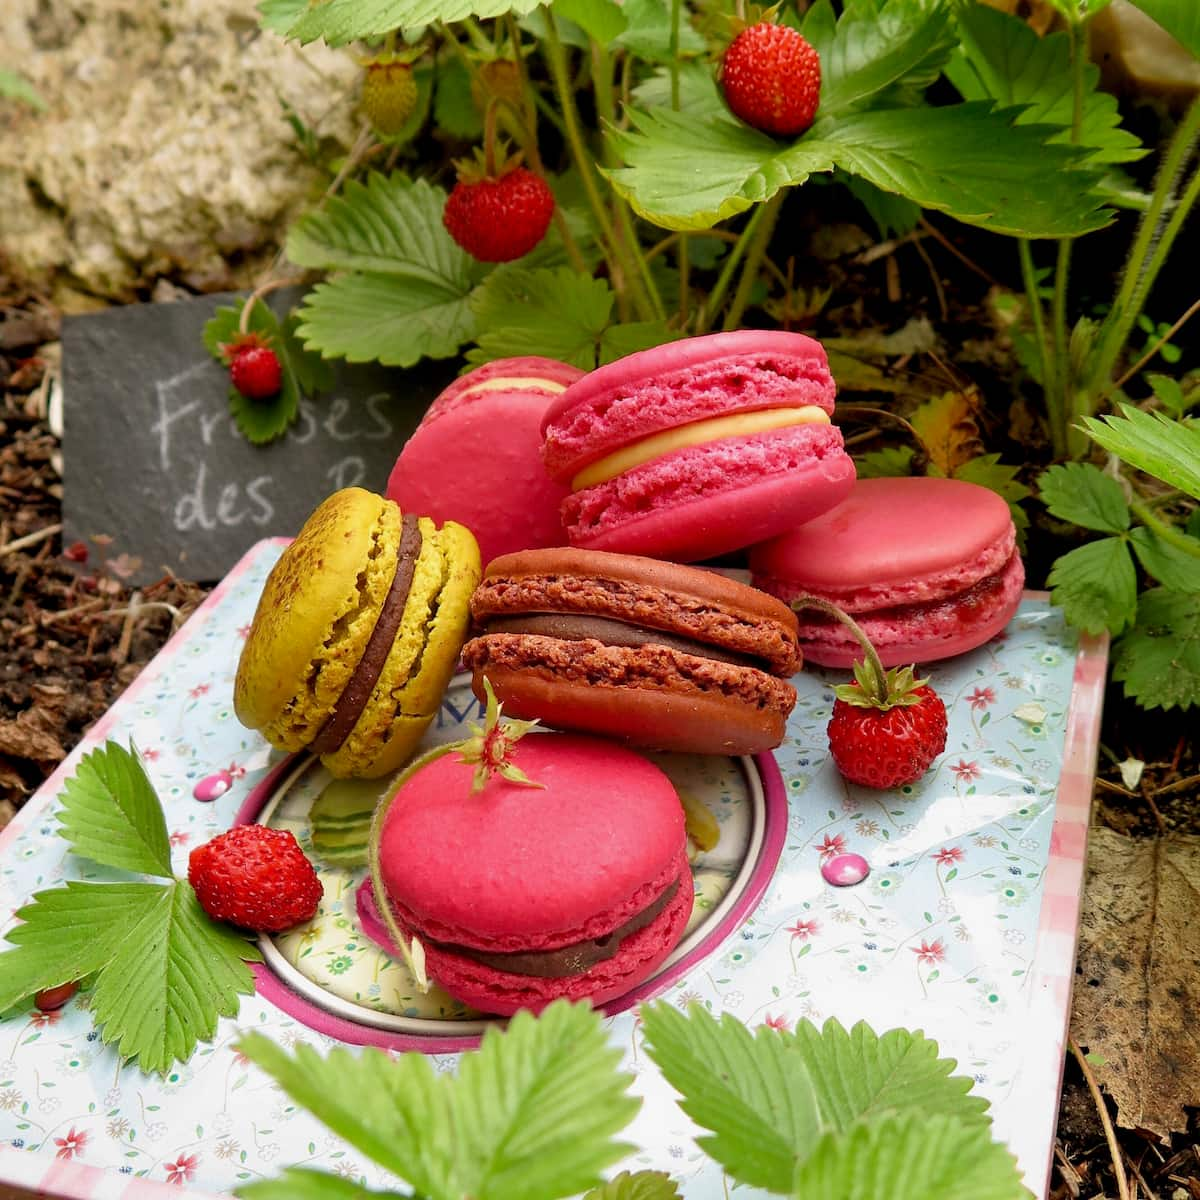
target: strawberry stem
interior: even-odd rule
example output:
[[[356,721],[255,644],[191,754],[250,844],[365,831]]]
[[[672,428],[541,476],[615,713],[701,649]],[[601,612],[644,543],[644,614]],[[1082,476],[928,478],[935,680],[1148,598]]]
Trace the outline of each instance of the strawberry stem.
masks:
[[[861,648],[869,670],[870,699],[886,704],[889,689],[885,670],[873,645],[858,623],[839,607],[828,600],[810,595],[804,595],[791,600],[792,610],[814,609],[833,617],[849,630]]]
[[[250,314],[255,303],[264,296],[283,287],[301,284],[301,277],[271,279],[259,285],[250,295],[243,306],[239,319],[239,334],[244,335],[249,332]]]
[[[495,144],[497,133],[497,126],[500,102],[497,97],[491,96],[487,103],[484,120],[484,160],[487,179],[496,179],[496,172]]]

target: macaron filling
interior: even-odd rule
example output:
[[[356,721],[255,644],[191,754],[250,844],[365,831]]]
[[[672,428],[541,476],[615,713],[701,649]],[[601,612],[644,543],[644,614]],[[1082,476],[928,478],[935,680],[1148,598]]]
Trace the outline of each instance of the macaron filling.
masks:
[[[417,516],[405,515],[402,519],[395,573],[367,644],[360,659],[328,717],[311,744],[311,751],[318,756],[331,754],[340,748],[360,718],[379,678],[400,628],[422,542]]]
[[[571,641],[595,640],[609,646],[636,647],[659,645],[680,652],[734,665],[753,667],[766,671],[770,671],[770,664],[753,656],[720,649],[697,640],[677,636],[652,628],[609,618],[572,614],[547,613],[493,618],[486,625],[486,634],[529,634]]]
[[[619,926],[604,935],[550,950],[542,951],[490,952],[466,945],[440,942],[431,943],[442,951],[458,955],[492,968],[512,974],[543,978],[563,978],[581,974],[598,964],[614,957],[619,953],[623,941],[652,923],[666,909],[678,890],[680,881],[676,879],[649,905]]]

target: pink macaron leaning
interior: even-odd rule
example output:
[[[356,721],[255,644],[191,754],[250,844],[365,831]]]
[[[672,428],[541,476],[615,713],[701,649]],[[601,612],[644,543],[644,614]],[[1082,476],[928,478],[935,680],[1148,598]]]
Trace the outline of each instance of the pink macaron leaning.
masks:
[[[520,550],[564,545],[566,541],[558,509],[568,490],[548,477],[540,458],[540,425],[548,406],[584,373],[573,366],[543,357],[518,357],[490,362],[457,379],[438,396],[400,453],[387,483],[387,495],[405,511],[425,513],[441,524],[450,519],[468,527],[476,537],[484,564],[500,555]]]
[[[552,478],[571,490],[561,509],[570,545],[688,562],[712,557],[770,538],[835,506],[848,492],[856,475],[839,430],[830,423],[836,389],[821,345],[805,335],[775,331],[748,330],[695,337],[636,353],[595,370],[571,386],[549,406],[543,421],[543,459]]]
[[[1008,505],[999,495],[981,486],[953,479],[913,477],[858,480],[849,497],[834,509],[784,535],[753,548],[750,555],[753,584],[789,603],[807,593],[833,602],[854,617],[875,646],[885,667],[930,662],[977,648],[1001,631],[1014,614],[1022,596],[1024,573]],[[841,624],[812,610],[799,610],[800,644],[808,662],[846,668],[862,656],[852,636]]]
[[[643,757],[607,741],[570,734],[533,734],[514,745],[506,723],[478,740],[473,763],[465,760],[460,743],[409,771],[377,818],[371,853],[376,901],[397,941],[419,940],[429,976],[454,998],[479,1011],[506,1015],[525,1008],[537,1012],[559,996],[601,1004],[624,994],[647,978],[678,944],[693,909],[694,890],[687,857],[683,809],[669,777]]]

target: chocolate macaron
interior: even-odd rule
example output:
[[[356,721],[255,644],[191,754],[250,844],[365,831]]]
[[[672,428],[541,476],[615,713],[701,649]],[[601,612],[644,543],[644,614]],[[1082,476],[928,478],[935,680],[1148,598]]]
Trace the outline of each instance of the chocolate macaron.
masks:
[[[486,675],[509,716],[539,720],[550,726],[596,733],[648,748],[695,753],[750,754],[779,745],[797,693],[786,680],[800,668],[796,617],[786,605],[758,590],[712,572],[648,558],[577,549],[546,549],[516,553],[493,560],[471,599],[472,619],[481,632],[464,646],[463,661],[473,672],[473,688],[481,699]]]

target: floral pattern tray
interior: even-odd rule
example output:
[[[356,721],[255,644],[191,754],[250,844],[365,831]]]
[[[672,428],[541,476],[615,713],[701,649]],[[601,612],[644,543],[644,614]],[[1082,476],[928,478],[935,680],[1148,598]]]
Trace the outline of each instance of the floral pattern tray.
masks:
[[[701,757],[678,769],[699,774],[704,801],[718,819],[742,821],[757,778],[763,795],[758,843],[722,840],[711,863],[693,864],[707,935],[693,941],[644,993],[733,1013],[752,1027],[837,1017],[846,1025],[863,1017],[879,1030],[902,1025],[933,1036],[992,1103],[997,1135],[1011,1145],[1036,1195],[1048,1182],[1105,666],[1104,644],[1074,639],[1043,596],[1029,594],[1002,638],[931,671],[951,715],[947,751],[917,785],[884,794],[846,785],[829,762],[825,732],[836,674],[807,669],[796,680],[800,695],[783,747],[752,765]],[[109,1200],[228,1193],[245,1181],[272,1175],[285,1163],[320,1167],[376,1187],[395,1184],[291,1101],[232,1048],[241,1029],[255,1028],[286,1046],[344,1040],[406,1045],[401,1034],[329,1014],[263,970],[258,995],[244,998],[237,1019],[222,1021],[216,1039],[165,1078],[143,1076],[99,1043],[86,1011],[74,1001],[55,1014],[26,1013],[0,1021],[0,1183],[56,1196]],[[256,545],[0,836],[0,908],[5,926],[31,894],[67,878],[106,879],[106,871],[69,855],[52,818],[56,795],[82,753],[110,737],[137,743],[165,807],[178,873],[191,848],[270,803],[288,774],[313,770],[283,758],[235,721],[231,701],[233,671],[263,580],[285,543],[277,539]],[[641,1047],[636,1008],[613,1009],[607,1025],[645,1102],[628,1135],[638,1148],[625,1165],[671,1171],[690,1200],[714,1200],[727,1194],[721,1171],[697,1151],[693,1128]],[[862,854],[872,869],[864,883],[840,890],[822,880],[821,863],[844,850]],[[452,687],[434,738],[449,736],[468,711]],[[455,1068],[457,1046],[424,1044],[439,1071]],[[358,951],[362,940],[342,894],[344,933]],[[341,972],[330,944],[321,988]],[[726,907],[714,922],[705,906]],[[274,810],[287,820],[286,795]]]

